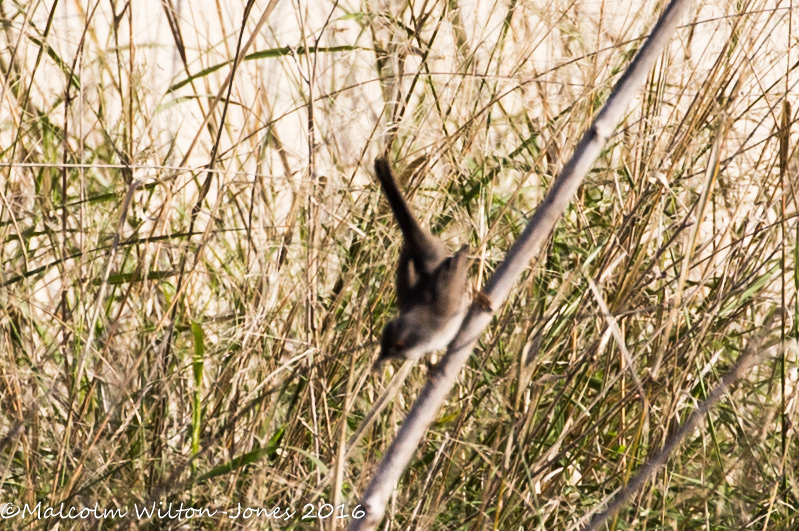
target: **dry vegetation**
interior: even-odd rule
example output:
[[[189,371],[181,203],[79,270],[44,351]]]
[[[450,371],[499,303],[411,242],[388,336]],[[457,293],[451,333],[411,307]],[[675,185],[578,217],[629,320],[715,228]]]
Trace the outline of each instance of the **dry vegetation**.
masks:
[[[371,160],[386,148],[408,187],[417,213],[452,246],[469,243],[474,251],[473,284],[481,285],[514,240],[664,5],[648,0],[629,8],[625,2],[278,2],[260,28],[267,1],[257,2],[247,16],[240,2],[0,2],[0,126],[0,502],[129,510],[152,501],[219,510],[280,505],[299,512],[289,522],[203,517],[188,522],[197,528],[332,528],[343,520],[302,521],[305,504],[344,503],[349,514],[429,370],[420,364],[344,465],[341,489],[332,478],[340,448],[391,380],[394,369],[370,373],[380,328],[392,314],[393,278],[400,237],[371,176]],[[788,0],[697,3],[552,237],[483,340],[397,491],[388,515],[391,529],[569,529],[609,499],[706,396],[779,306],[789,311],[777,325],[785,344],[738,382],[607,529],[799,529],[797,324],[797,101],[799,24]],[[129,518],[125,520],[64,519],[64,529],[131,525],[178,529],[186,520]],[[57,522],[29,517],[4,520],[7,528],[45,529]],[[225,83],[237,53],[256,33],[228,87]],[[621,344],[599,307],[599,292],[619,327]]]

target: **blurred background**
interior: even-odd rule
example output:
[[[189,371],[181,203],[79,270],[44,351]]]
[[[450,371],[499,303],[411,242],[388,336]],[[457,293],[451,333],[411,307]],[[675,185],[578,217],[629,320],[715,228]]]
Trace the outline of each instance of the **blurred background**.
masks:
[[[472,285],[479,289],[511,246],[662,11],[664,2],[430,0],[415,2],[297,0],[82,2],[50,0],[0,5],[0,502],[127,510],[155,503],[234,511],[237,505],[297,510],[293,519],[159,518],[7,519],[8,529],[147,527],[342,529],[430,369],[422,362],[344,462],[341,450],[390,381],[397,367],[370,371],[382,327],[393,314],[393,271],[402,241],[371,172],[374,157],[387,153],[417,215],[453,249],[468,243],[473,253]],[[384,529],[572,529],[620,488],[709,392],[781,305],[789,312],[774,322],[766,360],[745,376],[608,529],[797,529],[797,255],[797,85],[797,4],[778,0],[696,2],[544,249],[483,338],[394,496]],[[588,279],[595,281],[621,334],[615,338]],[[317,518],[301,520],[310,503]]]

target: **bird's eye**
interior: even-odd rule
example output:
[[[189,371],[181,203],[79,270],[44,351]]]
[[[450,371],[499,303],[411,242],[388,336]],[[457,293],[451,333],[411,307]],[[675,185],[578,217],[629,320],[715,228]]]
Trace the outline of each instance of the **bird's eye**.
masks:
[[[405,343],[402,341],[397,341],[394,345],[394,349],[396,350],[400,350],[400,351],[405,349]]]

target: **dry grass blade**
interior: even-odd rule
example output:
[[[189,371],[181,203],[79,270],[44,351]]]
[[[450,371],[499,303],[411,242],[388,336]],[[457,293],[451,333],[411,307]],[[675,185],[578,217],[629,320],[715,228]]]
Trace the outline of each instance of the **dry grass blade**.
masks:
[[[395,314],[392,274],[402,242],[371,175],[372,160],[385,152],[395,165],[414,212],[451,250],[467,242],[475,252],[472,279],[475,289],[493,276],[645,39],[665,4],[659,1],[445,2],[276,1],[230,2],[140,0],[135,2],[0,2],[0,510],[40,506],[42,518],[29,512],[4,519],[8,528],[292,528],[341,529],[359,516],[361,496],[438,358],[411,367],[403,383],[370,371],[381,329]],[[797,485],[799,384],[796,349],[799,236],[797,92],[799,73],[793,2],[782,0],[713,1],[695,4],[651,69],[625,118],[519,278],[462,370],[392,493],[385,520],[392,529],[568,529],[609,501],[717,387],[775,307],[784,307],[782,354],[750,369],[637,493],[604,526],[609,529],[792,529],[799,525]],[[87,518],[43,517],[63,505]],[[206,513],[175,515],[181,504]],[[143,506],[167,511],[146,516]],[[384,392],[395,397],[380,410]]]

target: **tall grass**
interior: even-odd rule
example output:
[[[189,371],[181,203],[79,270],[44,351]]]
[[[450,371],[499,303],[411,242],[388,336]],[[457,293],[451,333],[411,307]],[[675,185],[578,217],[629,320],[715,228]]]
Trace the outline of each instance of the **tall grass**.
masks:
[[[242,3],[0,3],[0,263],[0,503],[128,510],[128,517],[59,519],[64,528],[151,527],[333,529],[348,519],[301,520],[306,504],[343,504],[348,515],[429,370],[422,362],[344,464],[340,450],[393,377],[393,368],[370,372],[380,331],[393,312],[393,276],[401,239],[371,174],[371,160],[387,149],[420,217],[453,248],[468,242],[476,258],[472,278],[478,288],[519,232],[663,7],[660,3],[550,2],[278,2],[226,86],[239,47],[249,40],[268,3],[257,3],[245,19]],[[390,529],[568,529],[621,487],[717,383],[778,305],[789,309],[781,325],[787,347],[745,376],[608,529],[799,529],[797,475],[797,205],[797,25],[790,1],[698,3],[649,78],[646,88],[525,279],[495,320],[399,487],[388,516]],[[283,524],[266,517],[136,518],[133,507],[152,503],[236,512],[236,507],[290,508],[298,513]],[[633,364],[629,367],[588,282],[594,280],[616,321]],[[28,515],[5,519],[6,528],[50,529],[57,521]]]

